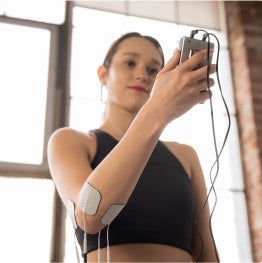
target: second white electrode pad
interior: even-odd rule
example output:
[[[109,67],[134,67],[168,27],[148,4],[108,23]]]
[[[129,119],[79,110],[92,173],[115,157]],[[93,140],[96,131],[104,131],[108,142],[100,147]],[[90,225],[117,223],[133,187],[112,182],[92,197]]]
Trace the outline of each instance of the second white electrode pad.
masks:
[[[102,224],[109,225],[114,219],[121,211],[124,207],[126,205],[119,204],[115,204],[111,206],[110,207],[106,212],[102,218],[101,221]]]

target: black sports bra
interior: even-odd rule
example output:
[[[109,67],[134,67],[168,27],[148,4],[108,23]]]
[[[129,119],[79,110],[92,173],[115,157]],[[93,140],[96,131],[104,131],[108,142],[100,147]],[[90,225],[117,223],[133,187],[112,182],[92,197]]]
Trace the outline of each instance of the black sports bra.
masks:
[[[127,243],[154,243],[170,245],[187,251],[192,254],[192,237],[194,209],[194,205],[191,182],[183,166],[162,142],[158,142],[150,158],[139,179],[137,184],[126,205],[117,217],[113,221],[110,225],[109,234],[110,246]],[[93,131],[97,138],[97,152],[91,164],[93,170],[119,142],[110,135],[98,129]],[[98,234],[87,234],[87,253],[94,250],[98,249]],[[107,226],[100,233],[101,248],[107,247]],[[84,232],[81,228],[77,227],[76,235],[83,252],[83,244]]]

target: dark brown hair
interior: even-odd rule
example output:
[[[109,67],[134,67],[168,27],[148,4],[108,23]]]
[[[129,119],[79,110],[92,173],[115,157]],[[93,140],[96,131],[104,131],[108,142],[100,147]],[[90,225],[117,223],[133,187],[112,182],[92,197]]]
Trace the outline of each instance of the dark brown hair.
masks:
[[[144,36],[137,32],[131,32],[123,35],[119,38],[113,42],[109,50],[108,51],[103,63],[103,65],[107,68],[109,68],[111,63],[112,59],[116,52],[120,43],[124,41],[126,39],[133,37],[137,37],[149,40],[158,50],[161,56],[162,60],[162,67],[163,67],[165,62],[164,60],[164,56],[162,48],[158,41],[154,38],[150,36]]]

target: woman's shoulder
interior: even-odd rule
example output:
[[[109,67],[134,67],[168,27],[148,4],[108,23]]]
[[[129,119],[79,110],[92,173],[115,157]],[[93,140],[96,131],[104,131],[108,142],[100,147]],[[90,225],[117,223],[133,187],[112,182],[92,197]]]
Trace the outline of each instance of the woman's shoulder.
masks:
[[[56,130],[51,136],[49,140],[50,141],[54,141],[58,143],[60,142],[67,143],[73,143],[71,142],[78,143],[83,143],[92,142],[95,140],[95,136],[91,131],[85,132],[80,131],[69,127],[64,127]]]
[[[48,144],[48,149],[50,150],[55,149],[53,148],[59,149],[62,151],[70,151],[75,149],[76,150],[85,152],[88,156],[93,155],[92,152],[93,153],[96,147],[96,139],[95,134],[90,131],[86,132],[84,132],[68,127],[64,127],[58,129],[53,133],[49,139]]]
[[[197,156],[197,154],[195,150],[192,146],[185,144],[180,143],[175,141],[162,141],[167,148],[173,153],[183,166],[190,178],[191,180],[192,172],[192,165],[194,161],[194,160]]]
[[[172,148],[172,149],[176,148],[174,149],[179,149],[181,151],[189,152],[193,152],[195,151],[193,147],[187,144],[180,143],[175,141],[162,141],[164,144]]]

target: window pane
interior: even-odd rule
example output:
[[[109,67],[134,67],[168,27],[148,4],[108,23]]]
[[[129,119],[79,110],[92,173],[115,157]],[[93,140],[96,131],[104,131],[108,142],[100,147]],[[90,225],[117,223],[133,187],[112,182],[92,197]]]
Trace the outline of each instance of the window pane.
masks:
[[[60,24],[64,23],[65,13],[65,0],[55,0],[57,1],[49,0],[36,0],[38,1],[32,0],[11,0],[13,1],[6,0],[2,0],[0,3],[0,14],[4,14],[10,17],[20,18],[25,19],[32,20],[49,23]]]
[[[250,238],[249,233],[245,195],[243,192],[239,192],[221,191],[216,191],[217,195],[217,205],[215,209],[214,214],[212,218],[212,224],[213,232],[217,247],[220,256],[221,262],[237,262],[241,263],[252,262]],[[214,196],[212,193],[210,196],[210,210],[214,209],[213,208],[214,200]]]
[[[0,81],[0,121],[1,125],[0,134],[0,161],[10,162],[38,164],[42,163],[42,158],[44,135],[47,86],[48,78],[49,53],[50,39],[50,31],[42,29],[0,23],[0,33],[1,37],[0,46],[0,72],[1,76]]]
[[[50,252],[51,232],[54,189],[53,183],[51,180],[39,179],[26,179],[0,178],[0,194],[1,206],[0,229],[0,245],[1,249],[0,258],[0,262],[49,262]]]
[[[108,47],[114,39],[118,37],[124,29],[125,16],[121,15],[117,15],[106,12],[90,10],[83,8],[75,7],[73,13],[73,21],[74,25],[73,29],[72,50],[71,87],[71,96],[76,97],[88,97],[92,96],[99,91],[100,83],[96,73],[98,68],[102,63]],[[99,26],[96,21],[103,21],[103,27]],[[118,28],[118,30],[112,30],[112,28]],[[87,35],[87,27],[89,32]]]
[[[104,104],[100,101],[99,97],[94,98],[92,99],[81,99],[77,98],[71,99],[70,120],[70,125],[75,128],[75,129],[80,130],[85,132],[91,129],[93,129],[99,126],[101,122],[102,117],[104,108]],[[90,109],[96,109],[95,111]]]

